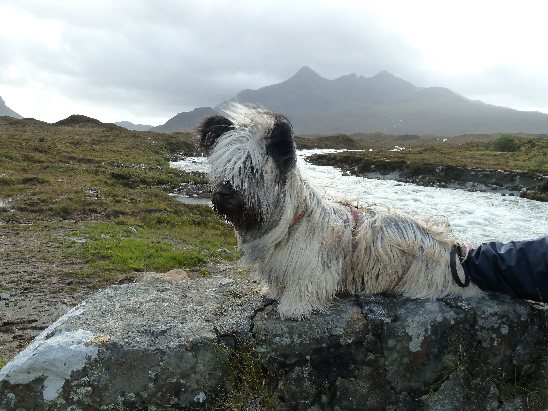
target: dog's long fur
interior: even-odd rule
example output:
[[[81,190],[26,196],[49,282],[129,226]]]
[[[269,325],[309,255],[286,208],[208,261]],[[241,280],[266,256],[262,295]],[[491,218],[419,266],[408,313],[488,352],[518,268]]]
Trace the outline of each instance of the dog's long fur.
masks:
[[[475,296],[482,293],[474,284],[462,289],[452,279],[449,262],[451,247],[458,243],[447,222],[433,219],[421,219],[381,206],[369,206],[357,214],[347,205],[327,200],[302,177],[296,165],[296,153],[291,125],[287,119],[279,114],[258,108],[250,108],[235,104],[228,107],[225,115],[206,118],[199,129],[202,146],[209,150],[210,182],[213,192],[212,200],[217,211],[234,224],[245,265],[256,269],[269,288],[270,295],[279,301],[278,311],[282,317],[298,319],[309,316],[314,310],[323,311],[338,292],[359,293],[394,293],[413,298],[433,298],[451,295]]]

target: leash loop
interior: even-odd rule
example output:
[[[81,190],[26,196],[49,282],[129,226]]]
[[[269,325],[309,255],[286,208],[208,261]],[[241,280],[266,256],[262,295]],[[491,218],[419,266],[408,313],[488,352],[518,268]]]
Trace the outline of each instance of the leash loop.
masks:
[[[458,245],[453,245],[450,254],[450,268],[452,276],[457,285],[462,288],[468,287],[470,283],[470,277],[466,266],[460,260],[460,253],[459,256],[459,262],[461,262],[461,266],[463,267],[465,278],[463,283],[460,278],[456,266],[456,262],[458,250]]]

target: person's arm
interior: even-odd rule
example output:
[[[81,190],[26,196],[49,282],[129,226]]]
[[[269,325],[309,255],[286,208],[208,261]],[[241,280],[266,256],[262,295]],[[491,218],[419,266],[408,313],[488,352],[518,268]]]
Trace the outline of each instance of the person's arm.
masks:
[[[548,235],[534,240],[516,241],[507,243],[493,242],[483,244],[469,252],[464,263],[468,269],[471,281],[486,291],[500,291],[519,298],[537,301],[548,302]]]

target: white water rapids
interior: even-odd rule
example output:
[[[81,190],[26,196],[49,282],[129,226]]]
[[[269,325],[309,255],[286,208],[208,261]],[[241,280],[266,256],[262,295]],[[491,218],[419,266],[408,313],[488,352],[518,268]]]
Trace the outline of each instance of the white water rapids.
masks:
[[[327,150],[299,150],[299,167],[303,176],[311,183],[325,192],[327,198],[346,201],[362,206],[373,203],[384,204],[422,216],[446,216],[458,238],[464,241],[469,241],[476,245],[493,240],[503,241],[520,240],[535,238],[548,233],[548,202],[539,202],[495,193],[473,192],[457,189],[425,187],[389,180],[378,180],[352,176],[343,176],[339,169],[327,166],[315,166],[304,160],[309,155],[322,152],[331,152]],[[195,171],[208,172],[208,166],[204,157],[189,157],[182,161],[170,163],[172,167],[187,171]]]

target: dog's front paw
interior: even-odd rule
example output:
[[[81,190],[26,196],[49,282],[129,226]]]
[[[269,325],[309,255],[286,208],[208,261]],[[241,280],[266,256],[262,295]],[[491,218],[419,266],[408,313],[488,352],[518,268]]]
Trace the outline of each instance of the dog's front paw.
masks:
[[[326,307],[320,306],[316,306],[309,304],[303,304],[302,302],[296,303],[291,303],[280,301],[278,307],[278,311],[282,319],[298,320],[298,321],[310,318],[314,312],[324,312]]]

